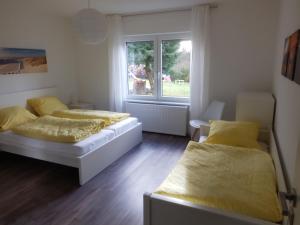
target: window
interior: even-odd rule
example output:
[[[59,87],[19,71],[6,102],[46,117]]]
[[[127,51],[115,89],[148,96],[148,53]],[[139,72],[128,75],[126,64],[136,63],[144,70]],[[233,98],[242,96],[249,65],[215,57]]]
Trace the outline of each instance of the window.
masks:
[[[190,94],[190,87],[189,83],[190,73],[190,65],[192,45],[189,35],[185,33],[186,34],[154,35],[137,36],[126,38],[126,45],[127,67],[127,98],[150,100],[167,101],[188,101]]]

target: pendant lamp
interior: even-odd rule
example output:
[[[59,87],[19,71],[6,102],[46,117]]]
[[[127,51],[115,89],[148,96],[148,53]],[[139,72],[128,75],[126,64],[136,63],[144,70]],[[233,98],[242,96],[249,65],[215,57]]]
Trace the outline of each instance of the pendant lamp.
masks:
[[[90,0],[88,0],[88,8],[83,9],[76,13],[73,19],[73,23],[74,29],[77,34],[79,38],[83,43],[90,44],[98,44],[102,42],[106,39],[107,33],[107,23],[105,15],[98,11],[98,10],[90,8]]]

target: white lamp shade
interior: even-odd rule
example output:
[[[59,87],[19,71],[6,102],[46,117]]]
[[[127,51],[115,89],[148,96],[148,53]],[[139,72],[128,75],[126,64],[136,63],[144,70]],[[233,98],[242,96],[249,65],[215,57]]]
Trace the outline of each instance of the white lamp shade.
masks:
[[[106,39],[107,31],[107,24],[105,15],[101,13],[95,9],[89,8],[90,9],[85,9],[81,10],[74,16],[73,20],[73,24],[75,31],[83,42],[87,44],[97,44],[102,42]]]

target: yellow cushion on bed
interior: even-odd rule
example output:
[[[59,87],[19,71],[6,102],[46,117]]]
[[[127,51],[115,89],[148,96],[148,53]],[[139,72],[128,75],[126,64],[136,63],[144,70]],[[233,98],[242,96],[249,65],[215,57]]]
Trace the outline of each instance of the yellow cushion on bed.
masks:
[[[65,110],[69,108],[56,97],[48,96],[49,97],[44,97],[28,99],[27,101],[28,105],[30,105],[38,115],[42,116],[47,115],[51,115],[54,111],[61,110]]]
[[[35,118],[38,118],[27,110],[21,107],[17,106],[11,106],[13,107],[9,107],[0,109],[0,131],[10,130],[12,128],[18,125],[37,119]]]
[[[258,144],[257,140],[259,133],[259,124],[253,122],[231,121],[210,121],[210,130],[209,135],[205,143],[210,144],[222,144],[226,145],[242,147],[251,148],[255,148],[260,149],[260,145]]]

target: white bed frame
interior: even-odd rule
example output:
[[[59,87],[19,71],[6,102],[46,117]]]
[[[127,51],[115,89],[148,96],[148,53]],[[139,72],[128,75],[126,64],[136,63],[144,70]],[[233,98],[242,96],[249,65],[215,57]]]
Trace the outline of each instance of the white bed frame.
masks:
[[[4,151],[20,155],[42,160],[56,163],[72,167],[78,168],[79,172],[79,181],[80,185],[83,185],[112,163],[118,159],[142,141],[142,124],[138,123],[137,125],[121,135],[115,137],[110,141],[99,148],[84,155],[78,157],[72,156],[65,156],[49,151],[40,151],[35,149],[27,150],[29,149],[18,148],[7,145],[0,144],[0,149]],[[26,100],[33,97],[50,96],[57,96],[57,89],[54,87],[35,90],[33,90],[8,94],[0,95],[0,108],[15,105],[27,107]]]
[[[144,225],[278,225],[278,224],[233,213],[230,213],[222,210],[194,204],[189,202],[166,196],[146,193],[144,196]],[[240,93],[237,98],[237,103],[236,107],[237,111],[236,120],[247,121],[257,121],[264,126],[259,135],[259,141],[264,142],[269,145],[269,150],[274,162],[277,177],[278,195],[282,206],[284,218],[281,224],[286,225],[293,225],[293,210],[295,203],[295,198],[296,194],[291,187],[285,173],[285,169],[281,155],[277,145],[276,138],[272,130],[272,124],[274,115],[275,101],[271,93],[248,92],[250,93]],[[200,131],[202,136],[208,136],[210,126],[201,126]]]
[[[226,212],[222,210],[199,205],[193,204],[183,200],[152,193],[144,193],[144,225],[278,225],[278,224],[233,213]],[[280,192],[287,193],[287,187],[285,178],[283,173],[283,169],[280,162],[280,158],[273,133],[271,132],[262,131],[260,135],[260,141],[265,142],[270,145],[270,153],[273,159],[276,170],[278,185],[278,191]],[[288,225],[292,224],[292,219],[288,216],[284,216],[283,225]],[[286,210],[293,211],[292,207],[293,207],[287,199],[283,199],[288,207]],[[201,130],[209,131],[209,127],[201,127]]]

